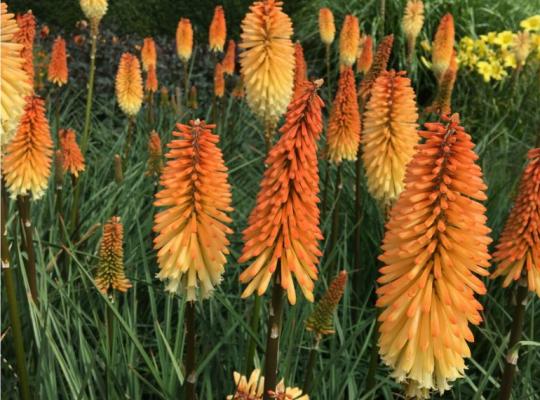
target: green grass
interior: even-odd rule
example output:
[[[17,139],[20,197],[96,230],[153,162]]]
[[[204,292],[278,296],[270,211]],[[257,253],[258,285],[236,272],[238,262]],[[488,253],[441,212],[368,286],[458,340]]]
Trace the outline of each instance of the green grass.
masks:
[[[114,102],[113,91],[96,96],[80,211],[83,234],[96,224],[102,224],[118,210],[125,228],[125,270],[134,287],[124,295],[117,295],[113,302],[95,290],[93,279],[101,230],[97,228],[81,246],[67,243],[68,267],[58,262],[63,233],[54,216],[54,190],[52,178],[45,198],[33,203],[40,308],[32,307],[26,299],[28,288],[16,226],[14,207],[11,203],[9,218],[9,239],[17,280],[26,349],[34,394],[41,399],[67,399],[140,398],[174,399],[182,397],[184,336],[183,320],[184,302],[181,297],[164,293],[164,284],[154,278],[158,269],[152,245],[152,229],[154,181],[144,175],[149,131],[144,108],[139,115],[125,179],[120,189],[113,180],[113,154],[122,154],[127,122]],[[248,327],[253,298],[240,300],[242,288],[237,279],[244,266],[237,262],[242,246],[241,234],[254,203],[264,166],[264,141],[261,127],[244,102],[226,97],[218,133],[233,188],[233,230],[231,252],[222,284],[212,299],[197,304],[198,360],[198,390],[200,399],[222,399],[233,390],[232,374],[235,369],[244,373],[245,357],[250,336],[257,338],[257,367],[262,365],[267,313],[264,308],[260,327],[254,331]],[[336,334],[322,342],[312,393],[312,399],[402,399],[399,386],[389,376],[389,370],[379,363],[374,392],[366,392],[366,380],[372,348],[371,336],[375,328],[373,297],[379,247],[384,232],[380,211],[363,186],[362,257],[360,265],[353,265],[352,236],[354,225],[354,164],[344,164],[344,186],[341,208],[339,241],[332,250],[322,241],[325,252],[316,289],[317,298],[326,290],[334,262],[351,277],[335,320]],[[528,149],[532,147],[540,131],[539,65],[527,69],[518,80],[485,85],[477,74],[460,73],[454,93],[453,107],[474,139],[488,186],[488,223],[496,240],[505,222]],[[511,317],[510,290],[502,290],[499,281],[487,281],[488,294],[482,298],[485,322],[473,330],[475,337],[466,377],[456,382],[444,399],[493,399],[497,397]],[[428,1],[426,26],[421,39],[431,37],[441,14],[451,10],[456,18],[457,36],[479,34],[492,30],[516,29],[520,20],[540,10],[540,2],[500,0],[485,4],[479,0],[441,1]],[[327,5],[335,10],[338,27],[347,11],[359,16],[364,32],[379,32],[378,1],[314,1],[292,16],[297,28],[295,35],[304,45],[311,76],[324,75],[323,47],[318,42],[316,19],[318,7]],[[280,374],[290,385],[301,385],[312,339],[302,325],[313,306],[300,297],[296,307],[286,305],[281,347]],[[514,389],[514,399],[534,399],[540,392],[539,368],[540,314],[538,299],[531,297],[527,307],[523,342]],[[85,94],[83,84],[68,86],[61,97],[61,125],[82,131]],[[6,399],[17,397],[14,357],[7,315],[2,314],[2,394]],[[208,101],[197,110],[175,116],[171,107],[159,110],[156,126],[165,144],[170,140],[175,121],[212,117]],[[387,0],[386,31],[397,34],[391,68],[403,68],[404,42],[398,27],[403,3]],[[426,106],[434,92],[434,80],[424,67],[416,63],[411,74],[422,106]],[[108,355],[105,318],[107,308],[114,314],[114,351]],[[66,215],[70,209],[73,190],[67,178],[64,187]],[[211,88],[208,71],[194,71],[203,88]],[[320,222],[326,237],[330,232],[330,215],[327,211]],[[321,177],[328,166],[320,161]],[[53,109],[50,105],[51,124],[54,129]],[[2,293],[2,307],[6,310],[6,301]]]

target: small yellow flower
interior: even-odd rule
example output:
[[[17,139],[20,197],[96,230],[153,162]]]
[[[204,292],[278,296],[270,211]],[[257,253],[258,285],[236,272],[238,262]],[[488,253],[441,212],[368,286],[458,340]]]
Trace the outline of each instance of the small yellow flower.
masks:
[[[499,45],[501,48],[505,49],[511,45],[513,45],[512,44],[514,40],[515,34],[510,31],[505,31],[498,33],[496,38],[495,40],[495,44]]]
[[[481,41],[487,44],[494,44],[497,37],[497,33],[495,32],[488,32],[487,34],[483,35],[480,36]]]
[[[491,64],[492,74],[493,79],[498,80],[500,80],[506,76],[507,76],[507,73],[503,66],[500,62],[496,61]]]
[[[517,63],[515,55],[511,52],[506,51],[502,53],[501,57],[503,61],[503,64],[505,68],[510,68],[514,69],[517,68]]]
[[[491,64],[485,61],[481,61],[477,63],[477,72],[481,75],[482,75],[485,82],[489,82],[492,77],[492,73],[493,73]]]
[[[422,56],[421,57],[421,61],[428,69],[432,69],[432,65],[431,61],[429,61],[426,57]]]
[[[474,40],[470,37],[463,37],[460,42],[460,48],[465,49],[470,51],[471,50],[474,48]]]
[[[534,15],[522,21],[521,21],[520,25],[524,30],[529,31],[540,31],[540,15]]]
[[[431,52],[431,43],[427,40],[422,40],[420,44],[423,50],[427,52]]]

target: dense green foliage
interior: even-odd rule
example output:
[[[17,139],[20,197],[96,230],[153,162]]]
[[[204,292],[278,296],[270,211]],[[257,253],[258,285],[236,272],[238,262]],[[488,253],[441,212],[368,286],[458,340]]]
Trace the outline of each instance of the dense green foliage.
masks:
[[[114,100],[113,77],[122,50],[136,51],[134,46],[142,43],[136,36],[112,46],[110,31],[98,47],[97,92],[94,104],[90,147],[87,155],[81,211],[82,233],[90,233],[82,245],[68,241],[64,250],[69,256],[60,256],[65,229],[55,216],[54,184],[51,179],[46,197],[32,204],[40,298],[38,309],[26,300],[27,283],[23,265],[25,254],[20,251],[15,206],[12,202],[9,215],[9,237],[17,279],[26,348],[36,399],[179,398],[185,377],[183,371],[183,298],[165,293],[163,284],[154,278],[158,267],[152,245],[152,229],[154,180],[144,175],[150,126],[145,108],[139,113],[132,150],[122,187],[115,185],[112,166],[114,154],[122,152],[127,122]],[[221,399],[233,390],[232,371],[245,371],[248,338],[257,337],[257,365],[261,365],[266,327],[264,319],[255,331],[248,327],[253,298],[242,300],[238,276],[243,267],[236,262],[242,247],[241,233],[253,206],[264,167],[265,146],[261,126],[245,103],[227,95],[219,111],[218,130],[233,189],[233,222],[232,250],[221,287],[212,299],[197,305],[199,399]],[[383,222],[380,209],[363,189],[362,258],[360,265],[353,265],[352,235],[354,224],[354,164],[345,163],[339,241],[332,249],[326,240],[315,297],[319,298],[338,269],[347,269],[351,277],[336,316],[336,334],[322,341],[312,399],[399,399],[400,388],[381,364],[377,369],[375,390],[365,391],[377,319],[373,300]],[[538,63],[499,83],[485,84],[477,74],[460,71],[453,98],[453,110],[460,113],[463,127],[472,135],[488,187],[488,223],[496,240],[507,216],[527,152],[540,135],[540,76]],[[212,63],[202,44],[215,1],[147,1],[111,0],[111,9],[103,23],[108,30],[144,34],[169,34],[159,41],[158,78],[173,92],[181,76],[181,67],[174,55],[172,37],[179,15],[191,16],[196,30],[197,49],[191,75],[200,92],[200,109],[182,110],[179,116],[169,104],[158,110],[156,128],[165,144],[169,141],[175,122],[196,118],[211,119]],[[456,382],[453,389],[442,397],[450,399],[496,399],[511,319],[511,290],[502,290],[499,281],[488,281],[488,294],[483,297],[485,323],[473,329],[475,337],[466,377]],[[489,30],[517,29],[520,20],[540,11],[540,0],[453,1],[427,0],[426,25],[419,40],[430,39],[441,15],[450,10],[456,18],[457,36],[481,34]],[[295,25],[295,36],[304,45],[310,76],[321,76],[324,70],[323,47],[318,38],[317,11],[322,5],[333,8],[338,28],[348,11],[360,17],[363,32],[382,33],[378,0],[288,1]],[[93,225],[105,223],[118,210],[125,228],[125,270],[134,287],[111,300],[97,292],[92,280],[97,262],[100,229],[92,230]],[[302,323],[314,306],[301,298],[296,306],[286,306],[281,347],[280,375],[295,386],[302,383],[312,338]],[[60,110],[60,125],[82,132],[88,47],[69,46],[73,81],[61,91],[45,89],[52,131],[57,127],[54,115],[57,98]],[[533,399],[540,393],[540,309],[537,297],[529,300],[514,392],[516,399]],[[82,15],[75,0],[13,1],[18,10],[31,7],[40,19],[51,24],[53,38],[58,24],[69,30]],[[390,68],[404,68],[405,43],[399,28],[403,2],[387,0],[384,31],[397,34]],[[10,331],[2,340],[2,398],[18,396]],[[434,96],[434,78],[426,67],[415,61],[411,75],[422,109]],[[224,1],[229,30],[236,40],[239,22],[247,10],[247,0]],[[114,314],[114,351],[109,355],[104,320],[107,308]],[[329,236],[331,211],[334,201],[330,184],[328,205],[321,222],[325,236]],[[70,211],[73,188],[68,178],[64,183],[65,211]],[[3,335],[9,323],[4,312],[2,316]],[[321,177],[329,166],[320,160]],[[50,38],[39,45],[50,50]],[[337,67],[330,84],[336,86]],[[328,101],[328,90],[323,86],[322,95]],[[7,305],[2,295],[2,309]]]

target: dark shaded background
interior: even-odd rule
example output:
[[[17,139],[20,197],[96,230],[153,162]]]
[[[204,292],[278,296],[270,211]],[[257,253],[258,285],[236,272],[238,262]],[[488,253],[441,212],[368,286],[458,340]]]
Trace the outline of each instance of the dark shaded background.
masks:
[[[219,4],[223,5],[226,11],[227,25],[233,35],[237,36],[241,20],[252,2],[251,0],[191,0],[187,1],[171,0],[109,0],[109,9],[102,23],[108,26],[114,26],[116,31],[120,34],[159,35],[170,35],[174,34],[180,16],[190,18],[195,29],[209,26],[213,13],[213,8]],[[77,21],[84,18],[78,0],[14,0],[7,3],[14,12],[20,12],[31,9],[40,21],[61,27],[68,31],[74,29]],[[287,1],[284,7],[285,11],[292,14],[307,4],[309,0]],[[206,32],[197,32],[198,35],[206,35]]]

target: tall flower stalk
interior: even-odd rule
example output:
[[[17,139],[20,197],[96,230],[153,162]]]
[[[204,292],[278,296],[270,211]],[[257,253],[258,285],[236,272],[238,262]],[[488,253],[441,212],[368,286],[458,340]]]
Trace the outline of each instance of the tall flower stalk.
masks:
[[[183,67],[183,84],[184,96],[187,98],[189,87],[189,61],[192,55],[193,49],[193,30],[191,22],[188,18],[181,18],[178,24],[176,34],[176,45],[177,55],[182,63]]]
[[[335,33],[336,31],[333,13],[329,8],[321,8],[319,11],[319,32],[321,40],[325,46],[325,53],[326,75],[326,84],[328,93],[327,97],[329,102],[332,94],[331,73],[331,67],[330,63],[331,55],[331,46],[335,38]]]

